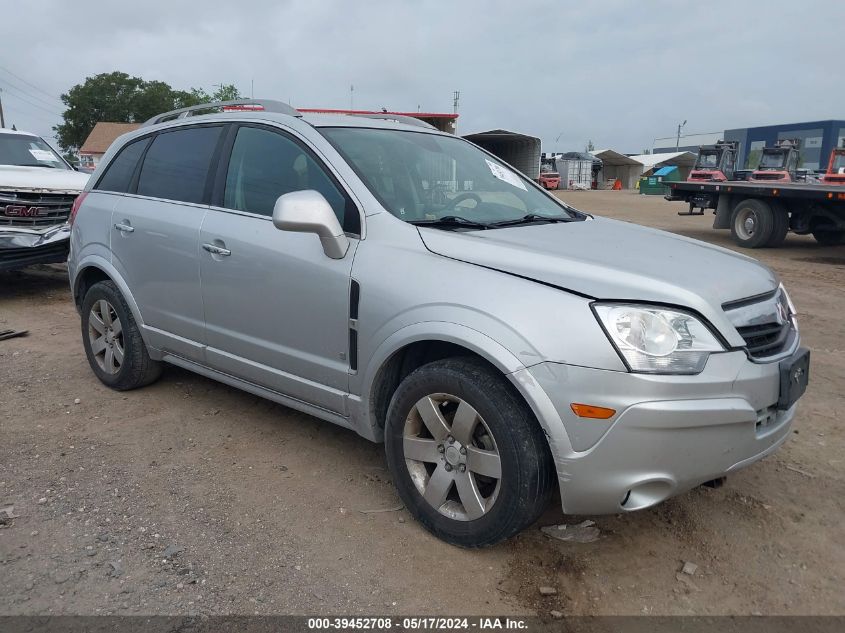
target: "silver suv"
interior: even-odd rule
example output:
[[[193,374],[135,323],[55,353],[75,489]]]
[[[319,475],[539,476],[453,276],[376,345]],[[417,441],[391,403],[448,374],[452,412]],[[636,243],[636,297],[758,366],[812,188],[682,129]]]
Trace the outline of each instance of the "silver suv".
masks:
[[[558,488],[564,512],[574,514],[615,513],[642,509],[746,466],[776,450],[785,440],[808,377],[809,353],[800,347],[794,307],[772,271],[748,257],[679,236],[591,216],[568,206],[491,154],[459,138],[399,116],[304,115],[281,103],[242,101],[167,113],[114,143],[93,176],[73,217],[69,268],[73,296],[82,318],[82,341],[92,369],[102,383],[122,391],[157,380],[166,361],[353,430],[371,441],[384,442],[392,478],[406,507],[428,529],[451,544],[481,546],[504,540],[536,520]]]

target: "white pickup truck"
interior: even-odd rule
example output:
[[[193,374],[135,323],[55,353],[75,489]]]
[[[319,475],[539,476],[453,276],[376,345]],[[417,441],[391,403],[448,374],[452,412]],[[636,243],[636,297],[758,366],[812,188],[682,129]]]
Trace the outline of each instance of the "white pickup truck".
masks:
[[[89,176],[76,171],[40,137],[30,133],[0,128],[0,271],[17,269],[34,264],[62,262],[67,259],[69,236],[68,218],[74,201],[85,185]]]

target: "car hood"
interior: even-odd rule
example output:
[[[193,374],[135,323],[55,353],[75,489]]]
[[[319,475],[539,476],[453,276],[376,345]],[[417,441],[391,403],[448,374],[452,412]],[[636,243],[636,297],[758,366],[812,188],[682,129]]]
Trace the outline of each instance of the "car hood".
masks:
[[[723,321],[722,304],[766,293],[777,288],[778,279],[769,268],[746,256],[685,237],[624,222],[600,218],[577,222],[529,225],[491,230],[459,232],[419,227],[420,234],[427,248],[436,254],[535,280],[595,299],[642,301],[684,306],[700,312],[713,321]]]
[[[70,170],[65,170],[42,167],[36,167],[5,165],[0,165],[0,190],[17,190],[67,192],[77,193],[83,190],[90,175]]]

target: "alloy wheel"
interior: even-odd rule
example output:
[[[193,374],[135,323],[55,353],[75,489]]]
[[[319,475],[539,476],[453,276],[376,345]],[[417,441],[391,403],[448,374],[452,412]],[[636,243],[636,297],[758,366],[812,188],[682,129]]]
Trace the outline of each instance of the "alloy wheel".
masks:
[[[100,299],[93,304],[90,311],[88,321],[88,335],[92,354],[101,370],[109,374],[117,374],[122,366],[124,358],[124,340],[122,324],[113,306],[106,299]]]
[[[424,396],[412,408],[406,420],[403,432],[403,446],[405,461],[413,483],[425,500],[441,514],[455,520],[468,521],[478,519],[492,509],[499,491],[502,477],[500,455],[491,431],[477,411],[467,402],[458,397],[441,393]]]

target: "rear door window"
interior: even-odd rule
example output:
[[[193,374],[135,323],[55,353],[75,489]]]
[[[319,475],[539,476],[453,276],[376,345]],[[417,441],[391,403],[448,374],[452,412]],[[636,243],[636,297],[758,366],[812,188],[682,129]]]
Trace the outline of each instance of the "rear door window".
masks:
[[[111,162],[95,188],[97,190],[124,193],[129,192],[131,181],[136,169],[138,162],[142,156],[145,149],[149,142],[150,138],[144,138],[126,145]]]
[[[203,126],[165,132],[156,136],[147,152],[138,181],[137,194],[145,196],[192,203],[202,203],[210,165],[222,130],[222,126]]]

